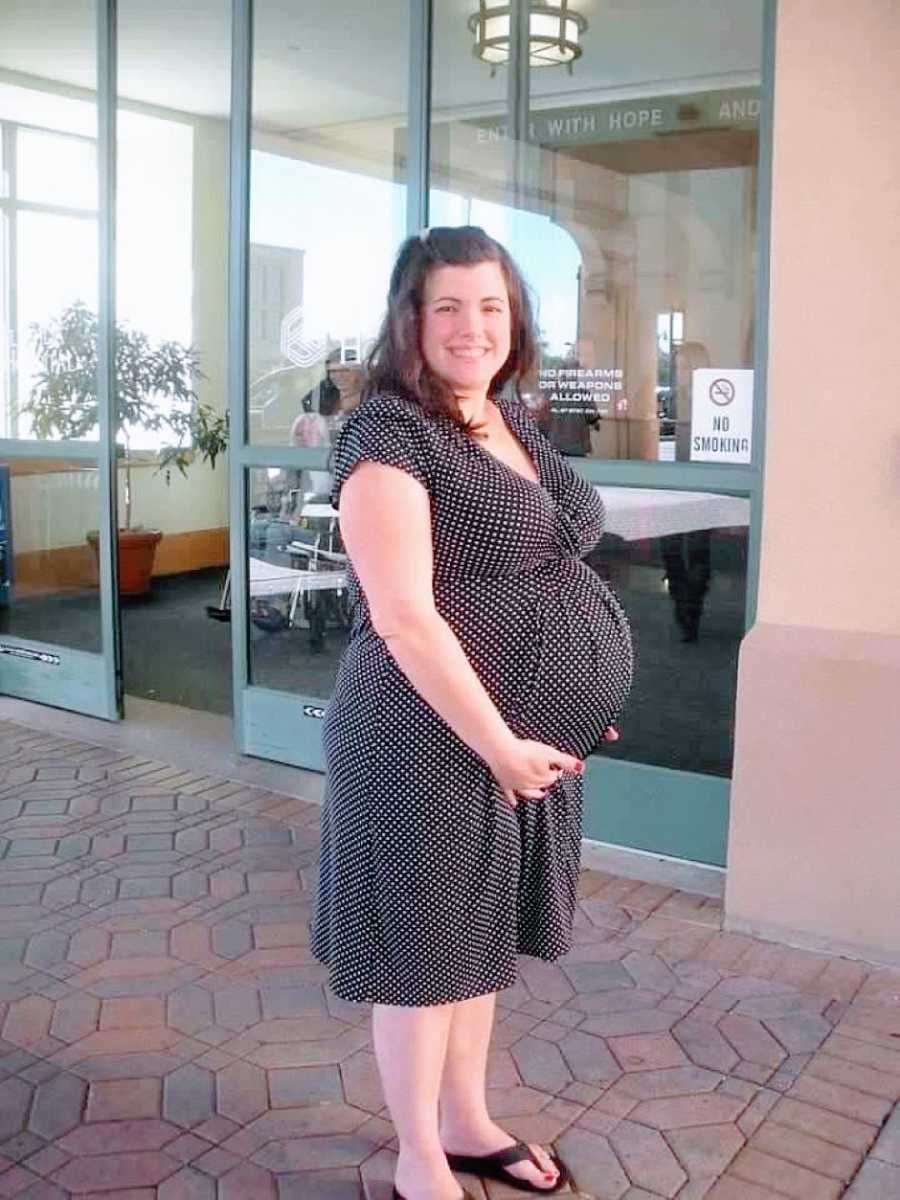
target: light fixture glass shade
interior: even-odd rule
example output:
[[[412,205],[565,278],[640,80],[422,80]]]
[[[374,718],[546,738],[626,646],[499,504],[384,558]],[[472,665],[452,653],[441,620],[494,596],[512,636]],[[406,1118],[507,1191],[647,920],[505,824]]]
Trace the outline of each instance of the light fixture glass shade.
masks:
[[[547,38],[553,39],[558,38],[560,30],[559,16],[536,13],[532,13],[530,17],[529,26],[530,39]]]
[[[497,39],[504,39],[508,44],[510,36],[510,17],[508,16],[489,17],[484,24],[484,29],[485,39],[489,41],[493,41]]]
[[[580,36],[587,27],[587,20],[571,7],[571,0],[531,0],[529,7],[529,64],[534,67],[567,64],[570,71],[572,62],[581,55]],[[495,3],[491,0],[479,0],[479,10],[468,18],[468,29],[476,36],[472,53],[494,67],[509,60],[511,30],[511,5],[507,3]]]

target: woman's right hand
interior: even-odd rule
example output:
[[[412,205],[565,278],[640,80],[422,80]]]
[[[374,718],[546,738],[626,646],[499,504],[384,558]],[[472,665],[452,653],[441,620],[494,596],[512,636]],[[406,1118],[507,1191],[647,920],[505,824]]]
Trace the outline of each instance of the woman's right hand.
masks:
[[[542,799],[545,793],[559,778],[562,773],[567,771],[579,775],[584,773],[584,763],[579,759],[555,747],[536,741],[516,738],[490,761],[489,765],[505,799],[512,807],[516,807],[519,799]]]

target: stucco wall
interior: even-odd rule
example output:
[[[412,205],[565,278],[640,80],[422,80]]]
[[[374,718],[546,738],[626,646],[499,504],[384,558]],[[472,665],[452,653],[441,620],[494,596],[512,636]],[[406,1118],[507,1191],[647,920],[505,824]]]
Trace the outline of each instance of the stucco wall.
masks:
[[[894,0],[780,0],[777,37],[768,420],[763,532],[765,561],[760,583],[759,618],[801,625],[900,634],[900,557],[900,310],[900,89],[896,80],[900,53],[900,5]]]
[[[727,926],[808,944],[854,949],[868,957],[900,962],[900,758],[896,699],[900,692],[900,338],[897,327],[900,278],[900,95],[895,76],[900,54],[900,6],[893,0],[780,0],[778,7],[774,139],[768,403],[758,622],[742,646],[738,692],[737,733],[726,895]]]

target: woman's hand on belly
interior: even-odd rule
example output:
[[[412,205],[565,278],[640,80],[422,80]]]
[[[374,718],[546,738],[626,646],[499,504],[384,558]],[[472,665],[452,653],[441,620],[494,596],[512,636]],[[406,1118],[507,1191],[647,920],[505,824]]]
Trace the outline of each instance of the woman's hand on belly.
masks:
[[[581,760],[555,747],[538,741],[514,738],[489,764],[491,770],[507,803],[516,808],[519,799],[542,799],[545,793],[565,771],[579,775],[585,770]]]

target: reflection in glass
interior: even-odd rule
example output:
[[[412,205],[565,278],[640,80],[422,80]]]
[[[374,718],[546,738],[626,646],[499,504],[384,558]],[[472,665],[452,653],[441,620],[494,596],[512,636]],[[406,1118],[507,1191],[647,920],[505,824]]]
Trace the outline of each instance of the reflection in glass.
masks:
[[[571,73],[532,67],[523,83],[531,93],[528,119],[516,136],[507,106],[507,76],[473,57],[470,31],[452,6],[436,6],[434,40],[431,224],[478,223],[512,250],[535,291],[542,348],[541,370],[533,383],[533,400],[550,408],[549,436],[568,455],[608,459],[691,460],[694,370],[707,365],[725,372],[752,367],[762,0],[733,0],[714,6],[686,0],[670,10],[593,12]]]
[[[18,260],[17,264],[18,372],[19,411],[10,414],[11,426],[8,436],[31,438],[44,436],[32,421],[28,406],[45,365],[40,362],[36,345],[36,335],[52,332],[57,322],[72,305],[83,304],[94,315],[97,311],[98,265],[96,215],[86,218],[39,211],[21,211],[17,217]],[[96,359],[96,349],[79,339],[74,357]],[[76,438],[98,439],[100,429],[94,426]],[[60,410],[61,424],[66,425],[75,408]],[[96,399],[96,380],[90,388],[92,399]]]
[[[28,23],[39,15],[23,12],[6,30],[0,14],[0,67],[13,68],[17,83],[0,83],[0,133],[3,143],[3,187],[0,193],[0,392],[0,438],[40,438],[26,411],[39,367],[34,351],[34,327],[46,327],[70,304],[80,301],[96,312],[98,289],[98,185],[96,104],[89,99],[74,97],[68,84],[78,83],[90,98],[96,85],[94,4],[58,4],[51,6],[65,23],[71,51],[63,57],[54,41],[49,11],[44,12],[40,36],[28,37]],[[64,64],[65,82],[54,82],[57,71]]]
[[[332,692],[339,657],[351,622],[346,585],[347,561],[338,526],[337,515],[330,505],[331,474],[326,471],[267,468],[249,471],[248,567],[251,683],[326,698]]]
[[[0,627],[5,634],[97,653],[101,648],[100,605],[95,540],[90,536],[100,522],[100,499],[97,467],[63,460],[26,460],[0,463]]]
[[[393,256],[406,231],[407,75],[409,5],[402,0],[385,0],[377,6],[346,0],[286,20],[284,5],[273,0],[259,0],[254,6],[253,136],[251,176],[248,345],[249,371],[249,436],[252,443],[328,449],[345,410],[357,400],[361,382],[360,364],[380,324]],[[351,73],[333,72],[335,45],[354,65]],[[321,72],[330,63],[325,89]]]
[[[632,693],[620,724],[621,741],[604,744],[599,753],[606,756],[699,773],[730,776],[733,750],[733,717],[738,651],[745,629],[748,500],[711,494],[601,487],[607,510],[607,531],[586,561],[615,588],[631,620],[635,651],[635,675]]]
[[[608,530],[586,561],[615,588],[631,620],[636,656],[634,690],[620,722],[621,742],[604,744],[599,753],[617,758],[705,774],[730,775],[737,653],[745,628],[746,559],[749,501],[728,495],[601,486]],[[271,469],[250,471],[249,578],[251,680],[257,685],[327,699],[331,694],[350,619],[345,588],[347,563],[335,514],[327,500],[332,478],[327,472]]]
[[[17,139],[17,192],[20,200],[79,209],[96,210],[98,203],[97,151],[95,140],[36,129],[19,128]]]

